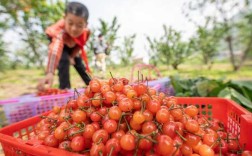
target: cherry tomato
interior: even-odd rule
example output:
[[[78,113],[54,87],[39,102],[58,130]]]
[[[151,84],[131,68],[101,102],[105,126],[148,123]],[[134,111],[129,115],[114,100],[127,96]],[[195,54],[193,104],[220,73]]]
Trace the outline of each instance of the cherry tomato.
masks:
[[[44,143],[46,146],[54,147],[58,147],[59,143],[59,141],[53,136],[55,135],[48,135],[46,138],[45,136]]]
[[[120,144],[121,148],[127,151],[130,151],[134,149],[136,145],[135,141],[135,137],[131,134],[126,134],[122,136],[120,140]]]
[[[83,136],[75,136],[72,140],[70,145],[72,150],[78,152],[84,150],[85,146],[85,141]]]

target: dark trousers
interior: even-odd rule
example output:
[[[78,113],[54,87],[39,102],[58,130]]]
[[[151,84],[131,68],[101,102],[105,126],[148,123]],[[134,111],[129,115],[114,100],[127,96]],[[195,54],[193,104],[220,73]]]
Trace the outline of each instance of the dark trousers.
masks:
[[[61,58],[59,62],[58,68],[59,84],[60,84],[59,88],[62,89],[71,88],[70,80],[70,76],[69,72],[70,64],[69,58],[71,54],[72,53],[74,48],[70,48],[65,45],[64,46]],[[91,80],[88,74],[86,73],[84,65],[81,58],[79,56],[74,58],[75,62],[74,68],[76,69],[78,73],[81,77],[83,81],[84,81],[87,86]]]

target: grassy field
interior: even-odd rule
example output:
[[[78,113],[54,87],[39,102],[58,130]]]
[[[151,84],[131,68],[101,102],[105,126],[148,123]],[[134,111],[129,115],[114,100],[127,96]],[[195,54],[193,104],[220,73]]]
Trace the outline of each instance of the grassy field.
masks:
[[[214,64],[211,70],[209,70],[204,66],[200,64],[191,64],[193,63],[181,65],[178,70],[173,70],[172,68],[162,65],[157,67],[160,71],[162,77],[168,77],[172,75],[178,74],[186,78],[196,77],[203,76],[216,79],[221,78],[229,79],[234,80],[247,80],[252,81],[252,61],[248,61],[238,72],[233,72],[230,64],[226,63],[218,63]],[[7,71],[0,73],[0,100],[3,99],[11,98],[19,96],[36,92],[36,86],[38,81],[42,78],[44,74],[43,70],[35,69],[19,69],[15,70]],[[123,77],[131,79],[132,66],[128,66],[124,67],[120,66],[113,67],[108,67],[107,72],[105,79],[111,78],[110,73],[110,70],[114,77]],[[72,88],[78,88],[86,86],[84,83],[76,72],[74,68],[71,68],[71,82]],[[144,76],[152,75],[152,79],[157,77],[155,72],[148,72],[147,70],[143,70],[142,72]],[[54,83],[54,87],[58,87],[58,78],[55,74]],[[137,73],[138,69],[133,73],[134,79],[137,79]],[[93,76],[100,75],[94,71]]]

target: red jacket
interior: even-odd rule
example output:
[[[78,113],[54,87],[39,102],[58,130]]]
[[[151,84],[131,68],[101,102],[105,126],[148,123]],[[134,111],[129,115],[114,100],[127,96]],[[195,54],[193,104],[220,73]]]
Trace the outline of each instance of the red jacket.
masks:
[[[86,70],[89,72],[91,72],[88,64],[88,60],[87,55],[85,51],[83,46],[85,45],[90,35],[90,31],[87,29],[83,29],[83,33],[77,38],[74,38],[69,35],[65,32],[64,25],[64,20],[62,19],[56,23],[46,29],[46,34],[53,39],[49,46],[48,59],[47,69],[47,73],[49,72],[54,73],[56,68],[57,68],[59,61],[61,57],[64,45],[64,44],[68,45],[69,44],[73,44],[74,41],[78,46],[75,47],[73,54],[72,52],[72,57],[74,57],[79,53],[77,52],[81,51],[81,56],[85,63]]]

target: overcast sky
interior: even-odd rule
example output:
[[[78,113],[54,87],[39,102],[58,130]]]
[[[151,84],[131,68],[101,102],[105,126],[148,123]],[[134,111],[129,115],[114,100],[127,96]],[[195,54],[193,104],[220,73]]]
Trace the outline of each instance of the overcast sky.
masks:
[[[146,35],[158,38],[163,34],[163,30],[162,25],[164,24],[168,26],[171,26],[177,30],[182,31],[185,39],[192,35],[194,31],[194,25],[188,22],[188,21],[182,13],[182,6],[186,0],[78,0],[83,2],[88,8],[90,13],[89,27],[98,27],[99,23],[98,19],[100,18],[111,23],[112,19],[116,16],[118,19],[118,23],[122,25],[118,32],[120,37],[131,35],[134,33],[137,35],[134,46],[135,48],[134,55],[139,57],[144,55],[146,59],[146,49],[147,45],[146,40]],[[7,32],[5,40],[16,45],[20,44],[19,43],[17,34],[13,34],[13,32]],[[11,46],[12,50],[16,47]]]
[[[114,16],[118,16],[118,21],[121,25],[119,32],[119,36],[127,36],[136,33],[137,35],[134,47],[135,47],[134,56],[146,56],[146,51],[144,47],[147,47],[146,39],[145,35],[158,38],[163,34],[163,30],[162,25],[164,24],[168,26],[171,26],[177,30],[182,31],[184,34],[185,39],[192,35],[194,28],[192,24],[188,22],[188,21],[182,13],[182,6],[186,0],[83,0],[83,1],[90,11],[90,15],[89,26],[94,27],[98,25],[99,23],[98,19],[100,18],[111,22]]]

